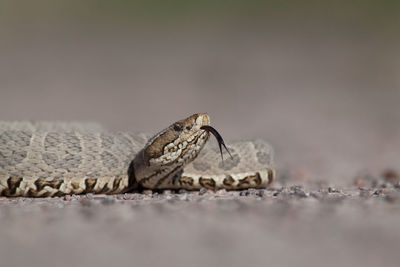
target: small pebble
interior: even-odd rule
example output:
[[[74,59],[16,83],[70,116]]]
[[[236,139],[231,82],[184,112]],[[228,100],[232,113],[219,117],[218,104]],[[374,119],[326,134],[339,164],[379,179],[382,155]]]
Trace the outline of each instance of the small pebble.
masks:
[[[304,198],[308,197],[308,195],[300,188],[296,187],[293,191],[293,193],[292,194],[297,197]]]
[[[179,195],[179,200],[188,200],[188,194],[186,193],[182,194]]]
[[[129,193],[124,193],[123,195],[123,199],[126,200],[130,200],[134,199],[134,195]]]
[[[359,191],[360,189],[359,196],[362,197],[367,198],[371,196],[371,195],[370,191],[366,189],[360,188]]]
[[[377,196],[381,195],[383,190],[382,189],[378,189],[374,191],[373,195],[377,195]]]
[[[247,189],[246,191],[242,191],[238,194],[241,196],[246,196],[250,193],[247,192]]]
[[[273,193],[273,197],[274,195],[275,197],[282,193],[286,188],[284,187],[279,188],[281,189],[277,189],[277,191]]]
[[[339,193],[341,192],[337,189],[333,187],[328,187],[328,192],[331,193]]]
[[[252,188],[249,188],[247,191],[249,196],[250,195],[256,195],[257,191],[256,193],[256,189]]]
[[[266,190],[264,189],[262,189],[258,191],[256,195],[260,197],[264,197],[266,193]]]
[[[144,189],[142,193],[146,195],[152,195],[153,193],[153,191],[148,189],[145,190]]]
[[[225,195],[227,193],[226,189],[221,189],[217,191],[216,194],[217,195],[222,196],[220,195]]]
[[[205,188],[201,188],[199,192],[199,195],[203,195],[207,193],[209,191]]]

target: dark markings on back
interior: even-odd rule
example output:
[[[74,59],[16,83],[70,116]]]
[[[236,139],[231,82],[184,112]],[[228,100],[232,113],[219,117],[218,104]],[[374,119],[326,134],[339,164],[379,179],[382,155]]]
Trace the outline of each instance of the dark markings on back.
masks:
[[[63,192],[59,191],[57,191],[53,196],[61,197],[61,196],[65,195]]]
[[[9,177],[9,179],[7,179],[7,182],[8,188],[2,191],[1,194],[2,195],[7,196],[11,196],[15,194],[17,189],[22,181],[24,179],[20,177]]]
[[[27,196],[31,197],[35,197],[37,192],[38,191],[31,189],[33,188],[30,188],[27,193]]]
[[[34,182],[36,186],[37,190],[37,191],[41,191],[45,186],[48,186],[55,189],[59,189],[61,185],[64,181],[61,179],[56,179],[49,181],[47,181],[44,179],[39,178]]]
[[[181,185],[186,185],[193,186],[194,182],[194,179],[186,176],[182,176],[181,178],[180,176],[179,183]]]
[[[51,196],[52,192],[48,191],[46,191],[43,193],[39,195],[41,196],[37,195],[35,196],[43,197],[47,197]]]
[[[79,186],[79,182],[76,181],[72,181],[71,184],[72,188],[75,190],[79,189],[80,185]]]
[[[262,181],[259,172],[255,172],[257,173],[254,175],[247,176],[244,178],[239,180],[238,185],[236,186],[241,187],[243,185],[251,185],[254,181],[255,186],[256,186],[260,185]]]
[[[199,180],[200,185],[208,189],[214,189],[216,185],[216,181],[215,183],[214,179],[210,178],[204,178],[200,177]]]
[[[274,173],[272,169],[268,169],[268,184],[269,184],[273,181],[275,177],[274,178]]]
[[[105,194],[110,192],[110,190],[107,185],[108,184],[104,184],[103,188],[98,192],[95,192],[101,194]]]
[[[83,193],[89,193],[94,192],[94,188],[97,182],[97,179],[95,178],[89,178],[85,179],[85,189]]]
[[[114,182],[113,183],[113,187],[112,191],[116,191],[118,189],[121,182],[122,178],[115,178]]]
[[[229,175],[223,180],[223,184],[226,186],[231,186],[233,185],[235,181],[231,175]]]

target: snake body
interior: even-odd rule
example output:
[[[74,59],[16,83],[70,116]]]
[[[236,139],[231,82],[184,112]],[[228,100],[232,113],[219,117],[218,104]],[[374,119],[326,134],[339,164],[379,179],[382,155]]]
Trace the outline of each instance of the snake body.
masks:
[[[139,187],[151,189],[178,189],[197,190],[202,188],[230,190],[265,187],[272,182],[275,172],[273,165],[273,152],[269,144],[262,140],[232,142],[227,144],[232,156],[222,161],[217,146],[205,146],[210,134],[199,127],[210,124],[208,114],[194,114],[186,119],[176,122],[151,138],[150,134],[121,132],[111,133],[96,124],[64,123],[60,122],[0,122],[0,196],[27,196],[36,197],[59,196],[67,194],[98,193],[109,194],[126,192]]]

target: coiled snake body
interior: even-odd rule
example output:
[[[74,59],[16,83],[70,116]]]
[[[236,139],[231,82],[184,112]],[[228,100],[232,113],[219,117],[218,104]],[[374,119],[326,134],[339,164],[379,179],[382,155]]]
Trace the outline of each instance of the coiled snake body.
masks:
[[[221,161],[219,150],[215,147],[204,146],[209,138],[209,132],[200,128],[210,124],[208,114],[196,114],[177,122],[150,138],[149,134],[120,132],[111,134],[95,124],[82,125],[78,123],[36,122],[0,122],[0,196],[30,196],[35,197],[58,196],[69,194],[96,193],[110,194],[126,192],[139,187],[151,189],[178,189],[197,190],[201,188],[216,189],[224,188],[228,190],[265,187],[273,181],[274,174],[272,149],[266,142],[259,140],[234,142],[227,145],[233,157]]]

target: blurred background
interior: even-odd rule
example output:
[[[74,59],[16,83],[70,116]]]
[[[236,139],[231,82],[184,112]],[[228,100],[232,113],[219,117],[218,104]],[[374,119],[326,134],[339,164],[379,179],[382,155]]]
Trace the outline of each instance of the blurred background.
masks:
[[[277,163],[282,177],[298,180],[316,179],[335,184],[348,184],[353,177],[364,170],[378,174],[386,167],[396,168],[400,154],[400,111],[398,105],[400,98],[400,58],[399,51],[400,1],[347,0],[325,1],[238,1],[192,1],[188,0],[158,1],[95,1],[53,0],[49,1],[3,0],[0,5],[0,120],[73,120],[98,121],[111,130],[158,131],[172,122],[198,112],[208,112],[214,125],[227,140],[255,138],[267,139],[275,148]]]

